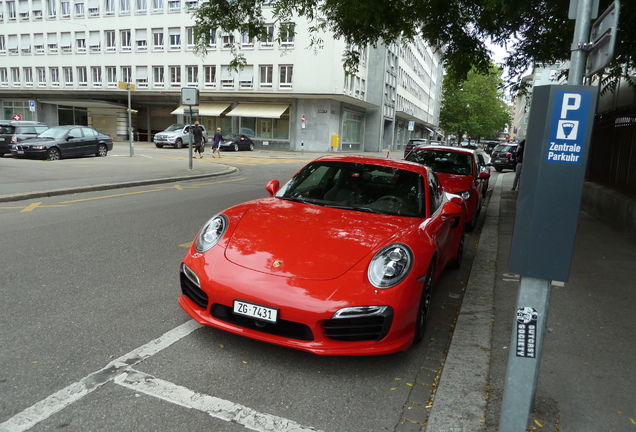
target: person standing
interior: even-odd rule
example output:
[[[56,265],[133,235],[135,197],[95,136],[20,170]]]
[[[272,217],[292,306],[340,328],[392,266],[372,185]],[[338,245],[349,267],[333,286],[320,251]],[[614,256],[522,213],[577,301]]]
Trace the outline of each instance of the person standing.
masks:
[[[200,159],[203,157],[202,153],[204,152],[203,143],[203,130],[198,121],[195,121],[193,129],[194,148],[195,158],[198,151]]]
[[[517,163],[515,169],[515,176],[513,182],[512,191],[517,190],[520,185],[520,177],[521,175],[523,158],[524,154],[525,140],[522,140],[519,145],[517,150],[516,157]]]
[[[212,155],[214,158],[217,153],[219,158],[221,158],[220,149],[220,143],[223,139],[223,137],[221,133],[221,127],[217,128],[213,138],[213,142],[212,147],[213,151]]]

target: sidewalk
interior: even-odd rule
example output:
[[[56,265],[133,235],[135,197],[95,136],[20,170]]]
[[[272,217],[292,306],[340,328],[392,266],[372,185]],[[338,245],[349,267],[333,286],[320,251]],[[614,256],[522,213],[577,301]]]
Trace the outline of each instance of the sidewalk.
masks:
[[[634,318],[636,307],[636,248],[621,235],[585,213],[580,212],[570,279],[563,287],[553,287],[548,322],[534,407],[527,430],[560,431],[565,432],[636,431],[636,407],[634,392],[636,381],[633,366],[636,355],[636,326]],[[510,191],[514,173],[499,174],[488,209],[477,253],[427,426],[426,432],[456,431],[496,431],[498,427],[518,286],[518,275],[508,274],[508,260],[513,229],[517,193]]]

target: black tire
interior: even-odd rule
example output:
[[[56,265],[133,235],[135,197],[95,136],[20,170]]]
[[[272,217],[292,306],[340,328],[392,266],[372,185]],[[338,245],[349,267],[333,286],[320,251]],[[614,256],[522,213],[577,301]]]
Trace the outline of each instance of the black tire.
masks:
[[[249,151],[253,151],[254,149],[254,145],[255,144],[251,143],[250,142]]]
[[[46,152],[47,159],[53,161],[61,159],[61,154],[60,150],[56,147],[53,147],[48,149],[47,154]]]
[[[413,344],[416,344],[422,341],[424,337],[427,325],[427,322],[429,314],[433,288],[434,266],[434,262],[430,263],[423,285],[415,324]]]
[[[457,253],[454,259],[450,263],[450,267],[454,269],[458,269],[460,268],[463,261],[463,258],[465,246],[465,231],[462,231],[462,232]]]
[[[175,146],[173,147],[178,149],[183,148],[183,141],[179,138],[175,141],[174,145]]]
[[[495,167],[496,171],[498,172],[502,172],[503,170],[503,168],[497,167]]]
[[[233,146],[233,150],[237,152],[238,150],[239,152],[239,147],[238,143],[235,143]]]
[[[104,144],[99,144],[96,152],[96,156],[99,157],[103,157],[107,156],[108,150],[107,146]]]
[[[155,144],[157,148],[163,148],[163,144]]]

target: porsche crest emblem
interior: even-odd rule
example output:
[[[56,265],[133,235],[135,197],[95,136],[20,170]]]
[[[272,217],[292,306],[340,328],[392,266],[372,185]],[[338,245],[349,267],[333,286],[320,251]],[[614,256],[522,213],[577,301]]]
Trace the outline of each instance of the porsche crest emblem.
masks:
[[[278,267],[282,266],[283,262],[280,260],[275,260],[273,263],[273,267],[276,268],[280,268]]]

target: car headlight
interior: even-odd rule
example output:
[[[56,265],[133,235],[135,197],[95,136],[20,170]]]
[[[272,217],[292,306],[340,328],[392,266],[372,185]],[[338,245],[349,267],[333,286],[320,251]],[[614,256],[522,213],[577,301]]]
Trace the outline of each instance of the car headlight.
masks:
[[[471,196],[471,192],[469,191],[462,191],[464,192],[459,192],[458,195],[459,195],[465,200],[469,200]]]
[[[195,248],[197,252],[205,252],[212,248],[222,238],[228,227],[228,220],[226,216],[222,214],[219,214],[210,219],[198,233],[195,243]]]
[[[413,256],[411,249],[404,244],[396,243],[385,247],[374,256],[369,265],[368,272],[368,277],[371,284],[377,288],[383,289],[390,288],[400,283],[408,274],[412,268]]]

